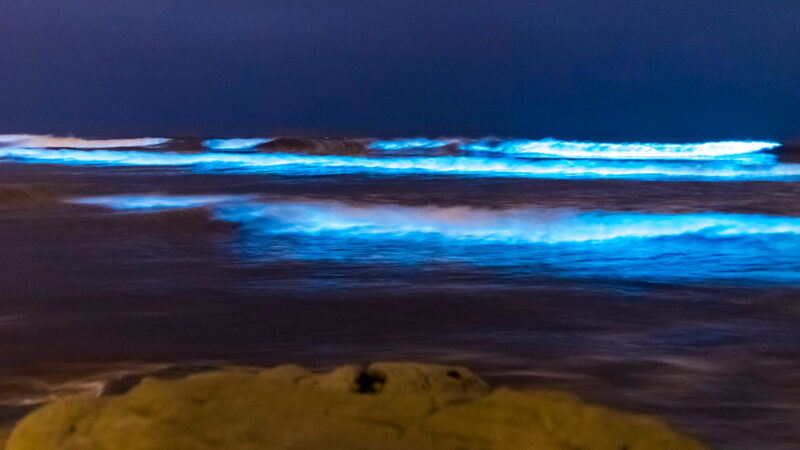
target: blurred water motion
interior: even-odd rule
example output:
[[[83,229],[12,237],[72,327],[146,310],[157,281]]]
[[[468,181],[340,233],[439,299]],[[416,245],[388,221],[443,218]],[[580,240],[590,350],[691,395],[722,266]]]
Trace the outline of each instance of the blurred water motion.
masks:
[[[445,139],[345,140],[283,138],[206,140],[167,139],[92,141],[31,136],[0,137],[0,279],[5,287],[0,309],[0,417],[8,423],[43,400],[82,390],[99,394],[123,390],[144,373],[181,373],[230,362],[269,365],[290,361],[316,367],[385,359],[456,363],[471,366],[493,383],[569,389],[592,400],[659,415],[725,449],[790,449],[800,440],[796,425],[800,416],[800,170],[772,143],[726,143],[675,145]]]

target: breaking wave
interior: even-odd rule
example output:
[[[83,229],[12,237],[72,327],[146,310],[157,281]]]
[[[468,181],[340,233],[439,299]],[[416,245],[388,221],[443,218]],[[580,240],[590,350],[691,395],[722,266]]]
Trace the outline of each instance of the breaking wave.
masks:
[[[749,155],[778,147],[778,143],[751,141],[730,141],[682,144],[636,143],[603,143],[564,141],[552,139],[536,140],[511,140],[485,139],[476,141],[453,139],[440,139],[434,140],[422,138],[375,141],[369,147],[377,150],[392,151],[415,149],[435,149],[447,146],[456,146],[465,153],[488,153],[537,158],[594,159],[673,160],[741,159],[745,155]]]
[[[751,214],[731,214],[712,212],[683,214],[589,211],[535,208],[502,209],[498,210],[463,207],[422,207],[305,201],[265,201],[252,196],[236,196],[223,201],[203,196],[179,196],[164,198],[158,196],[85,198],[80,201],[130,213],[126,217],[145,217],[169,212],[167,204],[179,211],[199,211],[185,208],[202,207],[216,222],[239,225],[240,231],[228,249],[246,261],[266,262],[285,261],[336,261],[348,264],[384,264],[408,266],[450,262],[477,267],[492,267],[523,277],[534,275],[668,281],[683,280],[726,280],[731,282],[780,283],[800,283],[800,261],[795,256],[800,250],[800,218]],[[170,222],[174,225],[187,226],[181,222]]]
[[[48,135],[0,135],[0,145],[28,148],[68,148],[91,149],[125,148],[154,146],[164,144],[170,139],[162,138],[109,139],[86,139],[70,137],[56,137]]]
[[[537,141],[503,141],[493,144],[485,141],[465,145],[463,149],[475,151],[498,152],[508,154],[546,158],[589,159],[644,159],[665,160],[724,159],[728,157],[746,155],[778,147],[780,144],[769,142],[738,142],[734,141],[685,144],[624,143],[620,144],[608,143],[573,142],[549,139]]]
[[[348,264],[387,264],[391,267],[411,267],[429,264],[454,263],[475,267],[494,268],[510,276],[543,276],[664,281],[724,280],[735,283],[800,283],[800,217],[793,217],[709,212],[683,214],[589,211],[535,208],[503,209],[499,210],[464,207],[422,207],[303,201],[268,201],[251,196],[232,196],[225,200],[204,196],[158,196],[86,197],[75,201],[127,212],[121,216],[110,215],[124,221],[171,213],[198,211],[206,214],[168,218],[169,227],[196,227],[206,221],[237,225],[240,229],[226,241],[230,251],[244,261],[271,263],[281,261],[332,261]]]
[[[396,150],[419,149],[432,149],[454,144],[461,146],[458,140],[432,140],[424,138],[414,138],[412,139],[404,139],[380,141],[373,142],[370,146],[370,148],[381,150]]]
[[[205,153],[197,154],[159,153],[139,151],[77,150],[52,150],[21,148],[0,148],[0,157],[31,163],[53,163],[83,165],[154,166],[189,166],[200,172],[231,171],[301,175],[357,174],[406,175],[412,174],[490,177],[563,178],[597,179],[602,178],[638,179],[729,180],[766,180],[789,181],[800,179],[800,164],[747,164],[731,161],[692,162],[688,161],[652,161],[562,160],[558,159],[538,160],[480,157],[475,156],[461,157],[452,156],[379,158],[327,155],[323,156],[279,153],[263,154],[241,153]]]
[[[237,152],[295,153],[311,155],[366,156],[476,156],[577,159],[633,160],[746,160],[771,155],[765,152],[781,146],[777,143],[757,141],[729,141],[681,144],[643,143],[606,143],[567,141],[553,139],[533,140],[510,139],[420,138],[385,140],[341,138],[310,138],[294,137],[209,139],[205,140],[187,139],[146,138],[126,139],[88,139],[42,135],[10,134],[0,136],[0,146],[33,149],[90,149],[143,148],[158,146],[169,143],[172,150],[191,150],[195,152],[209,149],[214,151]]]
[[[244,150],[253,148],[270,141],[270,139],[258,138],[234,138],[230,139],[212,139],[204,141],[204,146],[213,150]]]
[[[336,202],[258,202],[247,196],[166,196],[147,195],[97,197],[74,199],[74,203],[98,205],[117,210],[158,210],[176,208],[214,207],[217,219],[243,224],[264,233],[343,233],[361,236],[380,235],[401,236],[415,234],[433,234],[453,239],[543,243],[603,241],[624,238],[646,239],[689,234],[724,237],[760,234],[785,234],[800,235],[800,218],[749,214],[706,213],[680,214],[633,213],[532,208],[497,210],[462,207],[416,207],[396,205],[359,205]]]
[[[460,240],[484,240],[514,242],[551,243],[601,241],[623,238],[645,239],[688,234],[702,234],[706,236],[733,236],[757,234],[800,234],[800,218],[712,213],[694,214],[655,214],[633,213],[580,212],[532,209],[506,210],[484,210],[461,207],[356,206],[334,203],[278,204],[231,206],[222,205],[218,212],[219,218],[248,225],[259,224],[269,233],[318,233],[331,232],[364,235],[386,235],[433,234]]]

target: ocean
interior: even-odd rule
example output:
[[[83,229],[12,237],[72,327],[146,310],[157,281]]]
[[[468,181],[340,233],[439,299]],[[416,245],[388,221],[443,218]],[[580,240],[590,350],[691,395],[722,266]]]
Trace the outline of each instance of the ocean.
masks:
[[[800,436],[800,328],[800,151],[779,143],[734,141],[691,144],[605,143],[489,138],[253,138],[241,139],[151,138],[99,140],[30,135],[1,135],[0,150],[0,427],[50,399],[76,392],[121,393],[146,374],[169,376],[231,364],[268,365],[291,362],[319,368],[381,360],[409,360],[466,365],[493,384],[573,391],[591,401],[655,415],[721,449],[794,449]]]

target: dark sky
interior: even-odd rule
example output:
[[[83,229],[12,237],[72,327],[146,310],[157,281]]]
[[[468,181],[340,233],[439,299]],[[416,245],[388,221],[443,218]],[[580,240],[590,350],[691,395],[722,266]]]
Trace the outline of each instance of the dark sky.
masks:
[[[800,137],[800,0],[403,0],[0,0],[0,133],[21,132],[72,134],[83,136],[130,135],[272,135],[278,133],[396,135],[486,135],[625,140],[688,140],[734,138],[791,139]]]

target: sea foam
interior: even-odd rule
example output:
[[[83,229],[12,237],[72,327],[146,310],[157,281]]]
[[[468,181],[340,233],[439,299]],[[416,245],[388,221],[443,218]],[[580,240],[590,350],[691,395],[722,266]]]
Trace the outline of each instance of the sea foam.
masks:
[[[198,172],[233,171],[270,174],[311,175],[352,174],[407,175],[442,175],[472,177],[497,177],[569,179],[600,179],[605,178],[659,180],[760,180],[791,181],[800,179],[800,164],[749,164],[733,161],[627,161],[576,159],[572,160],[556,159],[537,160],[464,156],[378,158],[349,156],[325,156],[283,153],[261,154],[235,153],[221,153],[181,154],[123,150],[118,151],[52,150],[8,147],[0,149],[0,157],[28,163],[47,163],[81,165],[131,166],[187,166]]]
[[[162,138],[107,139],[86,139],[70,137],[56,137],[48,135],[0,135],[0,145],[28,148],[64,148],[97,149],[118,148],[145,147],[159,145],[166,143],[170,139]]]

